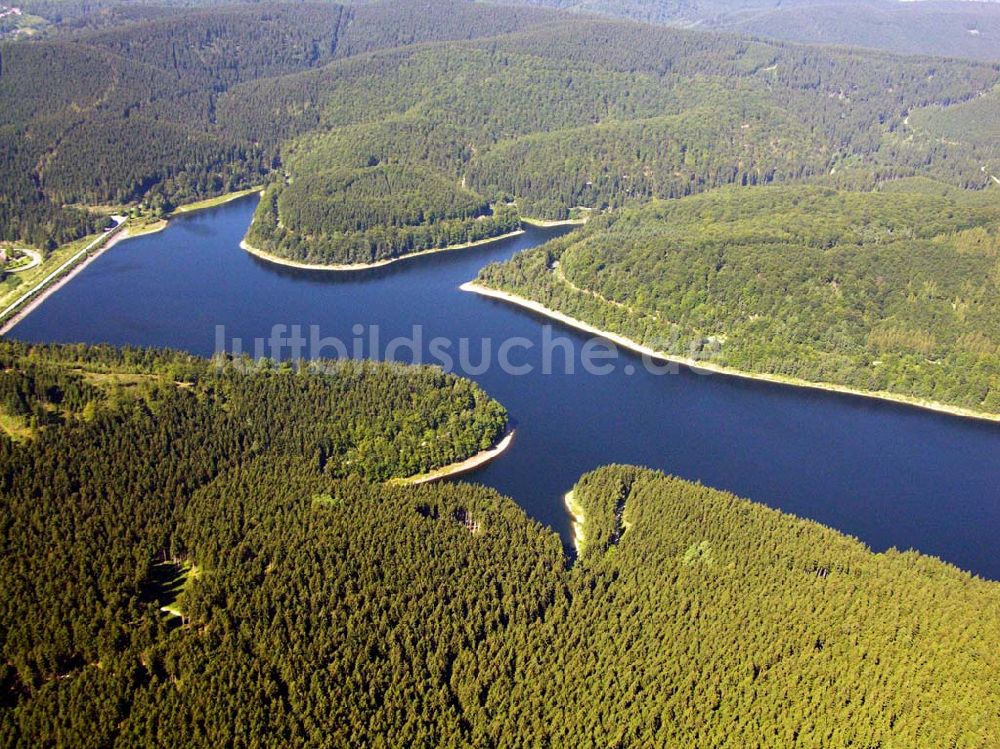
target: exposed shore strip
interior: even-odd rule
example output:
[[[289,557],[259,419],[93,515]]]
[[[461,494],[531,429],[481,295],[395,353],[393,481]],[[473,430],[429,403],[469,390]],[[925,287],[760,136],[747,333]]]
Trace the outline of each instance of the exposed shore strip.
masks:
[[[63,263],[17,300],[7,307],[0,315],[6,315],[20,307],[22,307],[5,321],[0,328],[0,335],[5,335],[47,299],[118,242],[128,237],[127,220],[123,220],[118,226],[111,230],[112,234],[101,234]]]
[[[142,226],[129,232],[129,238],[152,234],[162,231],[168,227],[170,219],[182,215],[220,206],[251,194],[264,192],[262,187],[254,187],[182,205],[176,208],[164,218],[153,223]]]
[[[463,291],[470,292],[516,305],[555,320],[570,327],[598,336],[629,350],[662,361],[677,363],[697,372],[717,374],[790,386],[843,394],[891,402],[959,417],[1000,423],[1000,414],[981,412],[966,408],[884,391],[866,391],[829,383],[815,382],[787,376],[747,372],[691,358],[660,352],[619,334],[608,332],[531,300],[511,293],[490,288],[470,281],[459,287]]]
[[[249,188],[224,194],[213,198],[209,198],[180,206],[170,213],[170,216],[174,216],[206,209],[222,205],[254,193],[260,193],[264,191],[262,185]]]
[[[102,235],[97,237],[82,250],[78,252],[0,314],[1,318],[28,300],[27,304],[4,322],[0,328],[0,335],[5,335],[53,294],[61,288],[105,252],[119,242],[127,239],[155,233],[163,230],[169,225],[169,218],[150,224],[142,225],[132,228],[127,225],[127,218],[114,231],[112,236]],[[261,187],[251,188],[180,206],[171,213],[170,217],[193,212],[221,205],[253,193],[262,191]],[[82,257],[96,247],[88,257]]]
[[[352,272],[363,271],[382,267],[413,258],[440,253],[472,248],[515,237],[524,234],[523,228],[508,233],[470,242],[405,254],[369,263],[343,264],[330,264],[308,263],[287,259],[251,246],[245,239],[241,241],[240,247],[248,253],[268,262],[298,269],[337,272]]]
[[[564,495],[564,503],[572,518],[573,542],[578,556],[582,552],[585,542],[585,533],[584,529],[585,517],[581,507],[575,500],[575,491],[572,490]]]
[[[476,454],[465,460],[445,466],[430,472],[405,478],[393,479],[388,483],[402,485],[418,485],[441,480],[469,472],[485,465],[500,456],[513,442],[515,431],[511,430],[506,432],[504,437],[492,447]]]
[[[522,216],[520,220],[524,223],[528,224],[534,227],[543,228],[549,228],[565,226],[580,226],[587,223],[588,217],[559,220],[549,220],[529,218]]]

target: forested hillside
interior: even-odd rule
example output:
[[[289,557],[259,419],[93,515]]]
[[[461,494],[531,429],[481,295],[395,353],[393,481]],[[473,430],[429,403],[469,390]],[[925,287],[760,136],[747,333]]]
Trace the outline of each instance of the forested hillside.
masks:
[[[382,7],[344,8],[335,4],[255,5],[157,13],[134,10],[100,30],[67,31],[46,41],[0,43],[0,178],[0,239],[21,240],[49,248],[94,231],[100,220],[71,205],[103,205],[144,201],[156,211],[167,211],[174,205],[259,184],[280,162],[278,146],[285,134],[265,125],[265,135],[250,140],[239,122],[222,122],[217,115],[218,98],[235,84],[322,66],[335,58],[384,47],[436,39],[462,39],[518,29],[551,18],[550,12],[528,9],[470,9],[465,2],[437,3],[432,13],[416,1]]]
[[[51,246],[92,230],[99,221],[73,206],[146,202],[156,213],[188,201],[269,181],[271,193],[249,236],[251,244],[283,257],[324,263],[365,262],[508,232],[518,217],[563,218],[575,207],[615,208],[631,201],[682,196],[726,184],[824,181],[863,190],[889,179],[921,173],[974,189],[987,184],[996,168],[995,139],[980,126],[973,138],[951,139],[904,124],[909,113],[929,107],[954,109],[993,89],[1000,79],[997,66],[768,43],[527,8],[509,8],[455,0],[431,4],[411,0],[359,6],[285,5],[139,13],[107,27],[64,32],[49,41],[0,45],[0,138],[5,189],[0,203],[0,237]],[[407,203],[405,214],[374,225],[397,200]],[[306,205],[300,181],[326,197]],[[456,200],[480,207],[453,214]],[[984,115],[971,106],[965,115],[981,121]]]
[[[337,169],[305,174],[284,188],[273,184],[263,195],[254,219],[254,228],[247,237],[252,246],[302,261],[322,264],[341,263],[368,264],[411,252],[418,252],[474,242],[504,234],[520,227],[517,211],[503,205],[494,209],[478,195],[424,165],[376,164],[371,167],[347,170]]]
[[[569,575],[567,592],[522,650],[523,679],[493,685],[487,706],[532,723],[557,745],[745,747],[750,746],[987,746],[997,729],[986,726],[998,703],[989,686],[957,676],[971,666],[987,681],[999,594],[996,584],[971,580],[940,563],[913,553],[873,554],[858,542],[830,530],[705,487],[636,468],[611,466],[584,477],[574,490],[575,503],[583,508],[587,549]],[[980,624],[959,623],[942,610],[975,612]],[[939,655],[955,665],[955,670],[941,669],[934,662]],[[557,705],[553,720],[546,721],[545,705]],[[535,648],[551,641],[542,658]]]
[[[900,182],[876,193],[839,192],[824,188],[724,189],[681,200],[657,202],[590,225],[587,229],[483,270],[481,281],[676,356],[703,356],[715,364],[740,370],[893,393],[1000,414],[1000,206],[995,189],[971,193],[920,180]]]
[[[949,107],[932,106],[915,110],[907,119],[904,128],[900,133],[900,137],[909,140],[934,141],[947,147],[959,145],[965,148],[973,160],[984,163],[983,170],[995,184],[1000,184],[1000,140],[997,136],[996,124],[1000,119],[1000,88],[994,88],[971,100]]]
[[[783,2],[761,12],[735,13],[709,21],[707,25],[712,28],[762,37],[814,44],[838,44],[882,49],[903,54],[931,54],[944,57],[976,59],[994,62],[1000,60],[1000,7],[997,3],[960,0],[921,0],[917,2],[899,2],[895,0],[828,0],[822,3],[806,2],[790,8]]]
[[[993,747],[1000,732],[1000,586],[915,552],[875,551],[832,530],[699,485],[633,466],[607,466],[582,477],[566,500],[579,530],[577,553],[494,490],[463,483],[414,486],[400,480],[473,457],[505,434],[509,415],[477,385],[432,368],[352,361],[293,365],[113,347],[34,346],[0,340],[0,747],[514,747]],[[138,204],[157,215],[192,200],[263,184],[247,243],[282,258],[321,264],[368,263],[502,235],[527,218],[562,219],[589,208],[586,227],[482,271],[480,281],[661,350],[767,376],[877,391],[1000,415],[1000,144],[996,134],[1000,65],[794,45],[465,0],[222,5],[191,0],[192,8],[82,0],[27,0],[55,23],[37,40],[0,43],[0,240],[51,248],[104,227],[107,213]],[[636,0],[630,16],[655,20],[690,18],[719,2]],[[543,4],[615,12],[616,3],[540,0]],[[738,7],[757,11],[771,0],[739,0]]]
[[[803,43],[852,45],[908,54],[924,54],[995,61],[1000,60],[1000,6],[993,2],[971,2],[960,0],[921,0],[917,2],[900,2],[896,0],[714,0],[511,0],[523,5],[556,8],[690,28],[715,29]]]
[[[392,486],[380,480],[458,458],[489,442],[503,424],[503,411],[469,383],[428,370],[346,362],[314,373],[202,360],[166,352],[75,347],[26,347],[5,342],[0,349],[2,409],[28,429],[15,443],[0,433],[1,742],[6,746],[376,746],[675,745],[987,745],[997,730],[999,587],[912,552],[877,554],[830,530],[706,488],[635,468],[611,467],[584,477],[573,493],[587,543],[575,563],[565,558],[557,535],[529,520],[513,502],[471,485]]]
[[[948,141],[906,129],[905,118],[914,109],[967,102],[993,86],[999,71],[988,66],[782,46],[632,24],[578,18],[484,41],[425,46],[381,52],[288,77],[258,81],[232,90],[219,104],[220,120],[239,122],[247,139],[258,140],[274,128],[293,139],[281,149],[288,186],[276,181],[270,205],[263,207],[249,236],[251,245],[291,259],[333,262],[374,260],[413,249],[407,240],[376,246],[343,231],[344,220],[328,212],[313,211],[293,229],[283,215],[301,198],[280,197],[307,176],[314,193],[331,189],[340,178],[335,167],[370,168],[384,163],[421,174],[427,167],[496,205],[514,204],[524,216],[562,220],[576,207],[605,209],[655,197],[672,198],[727,184],[750,185],[774,182],[818,181],[869,189],[883,181],[915,174],[933,175],[966,188],[988,184],[996,157],[993,137],[977,135],[972,142]],[[427,215],[446,211],[439,189],[422,196]],[[393,194],[388,186],[371,199],[382,202]],[[372,84],[384,95],[374,100],[364,94]]]

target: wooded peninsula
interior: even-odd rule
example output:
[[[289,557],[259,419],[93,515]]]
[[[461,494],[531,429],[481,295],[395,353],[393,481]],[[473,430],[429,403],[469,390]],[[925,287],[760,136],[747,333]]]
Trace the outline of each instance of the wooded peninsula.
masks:
[[[639,468],[612,465],[582,477],[573,494],[586,542],[575,559],[566,556],[559,538],[494,491],[466,484],[395,485],[387,482],[473,454],[493,442],[506,423],[502,408],[469,383],[428,369],[346,362],[312,370],[144,350],[0,343],[0,503],[2,507],[0,739],[5,746],[286,746],[364,744],[392,746],[655,745],[988,745],[997,728],[999,587],[915,552],[876,553],[837,532],[718,491]]]
[[[102,346],[0,343],[0,746],[21,747],[752,747],[993,747],[1000,732],[1000,585],[914,551],[876,551],[836,531],[715,489],[640,467],[610,464],[582,475],[566,501],[575,522],[577,550],[491,488],[433,480],[477,465],[510,445],[513,418],[477,384],[434,368],[357,361],[294,363]],[[840,387],[997,416],[1000,408],[1000,63],[797,44],[560,11],[558,0],[526,0],[515,8],[465,0],[247,4],[26,0],[27,14],[1,7],[3,26],[33,31],[0,42],[0,248],[19,261],[30,246],[38,275],[96,247],[116,214],[150,229],[187,204],[210,205],[233,193],[262,191],[244,246],[288,266],[352,269],[490,241],[532,224],[583,223],[568,234],[482,270],[476,283],[653,349],[759,376]],[[631,19],[681,17],[691,6],[631,0],[617,10]],[[807,26],[803,12],[830,26],[832,10],[799,9],[784,28]],[[20,296],[25,274],[0,274],[0,293]],[[581,8],[606,12],[616,2],[587,0]],[[755,29],[767,13],[740,20]]]

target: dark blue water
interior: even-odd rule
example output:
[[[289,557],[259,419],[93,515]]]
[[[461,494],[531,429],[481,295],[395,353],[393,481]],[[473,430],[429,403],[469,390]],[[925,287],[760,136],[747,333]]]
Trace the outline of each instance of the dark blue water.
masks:
[[[489,261],[504,259],[553,235],[554,231],[530,230],[522,237],[475,249],[414,259],[374,271],[347,275],[289,270],[254,259],[237,247],[255,206],[252,198],[173,220],[167,231],[118,244],[22,322],[11,335],[27,341],[76,341],[167,346],[208,355],[215,350],[217,324],[250,349],[254,338],[270,336],[274,324],[319,325],[319,333],[353,343],[355,325],[378,326],[381,341],[412,334],[414,323],[423,326],[424,348],[437,335],[452,339],[469,338],[472,364],[479,363],[482,339],[522,336],[536,344],[533,350],[516,349],[510,356],[515,364],[534,363],[536,374],[514,377],[495,366],[473,377],[508,408],[518,428],[515,443],[503,457],[474,476],[517,500],[531,516],[569,537],[569,521],[561,498],[583,472],[614,461],[646,465],[742,495],[856,535],[878,551],[893,546],[934,554],[983,576],[1000,580],[1000,427],[876,401],[684,371],[671,377],[648,374],[639,359],[627,353],[611,375],[551,374],[538,373],[544,321],[518,309],[457,290]],[[577,356],[587,337],[556,324],[553,335],[570,339]]]

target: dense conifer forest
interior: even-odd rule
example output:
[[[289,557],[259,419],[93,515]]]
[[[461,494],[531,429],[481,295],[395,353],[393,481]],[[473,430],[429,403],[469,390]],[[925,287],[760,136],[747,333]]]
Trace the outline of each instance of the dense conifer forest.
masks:
[[[339,167],[364,168],[388,164],[420,176],[428,168],[495,205],[510,205],[529,218],[564,219],[576,208],[613,209],[632,202],[678,197],[725,185],[818,182],[869,190],[887,180],[926,174],[963,187],[981,188],[990,183],[997,159],[995,138],[976,132],[960,141],[943,138],[934,127],[909,127],[909,113],[970,102],[997,84],[998,70],[992,66],[832,50],[813,50],[578,17],[487,40],[418,46],[378,52],[288,77],[255,81],[229,93],[219,111],[242,122],[248,139],[264,138],[277,114],[279,131],[291,136],[282,149],[282,178],[273,183],[274,202],[260,211],[248,238],[252,245],[294,260],[365,261],[415,249],[407,236],[376,247],[370,242],[349,242],[338,217],[326,211],[296,211],[291,204],[306,202],[295,184],[307,177],[315,194],[320,182],[336,187]],[[427,215],[447,211],[449,195],[433,187],[422,195]],[[278,101],[260,122],[236,114],[241,99],[258,102],[258,112]],[[371,85],[383,95],[374,100],[364,94]],[[284,214],[300,219],[293,229]],[[966,118],[986,119],[973,110]]]
[[[477,195],[430,169],[418,165],[404,167],[394,164],[377,164],[367,168],[310,173],[298,178],[284,190],[274,184],[265,191],[254,217],[254,225],[247,238],[252,247],[296,260],[325,265],[341,263],[367,264],[409,253],[443,248],[486,239],[510,232],[521,227],[516,209],[506,206],[492,207]]]
[[[492,6],[455,0],[434,4],[407,1],[356,6],[262,4],[153,12],[151,6],[134,7],[111,25],[65,29],[37,41],[0,44],[0,167],[5,187],[0,203],[0,237],[50,247],[95,230],[101,221],[83,208],[141,202],[157,213],[182,203],[269,181],[273,200],[254,221],[250,242],[277,255],[320,262],[360,262],[507,233],[517,221],[513,209],[530,218],[563,219],[573,208],[613,209],[632,201],[683,196],[719,186],[822,181],[864,190],[893,178],[922,174],[974,189],[990,183],[997,168],[997,147],[977,98],[1000,83],[997,65],[769,43],[535,9]],[[979,123],[956,140],[939,132],[955,116]],[[403,215],[385,215],[385,205],[403,203]],[[304,200],[305,187],[327,199]]]
[[[927,0],[902,4],[896,0],[684,0],[506,0],[502,5],[519,6],[534,11],[542,8],[570,13],[594,14],[678,27],[731,32],[758,37],[804,43],[848,45],[907,54],[922,54],[989,61],[1000,61],[1000,9],[994,2],[971,2],[960,0]],[[26,35],[53,36],[68,30],[104,29],[137,20],[152,20],[184,13],[196,8],[214,8],[231,4],[234,0],[175,0],[166,6],[162,0],[17,0],[25,16],[0,18],[0,33],[16,34],[19,26]],[[429,28],[440,28],[449,20],[430,13],[426,19],[417,19],[422,35]],[[406,43],[412,38],[407,30],[388,29],[375,35],[394,36],[399,43]],[[347,10],[363,5],[386,7],[385,0],[352,0]],[[483,19],[482,14],[459,19],[470,27]],[[497,33],[508,30],[499,17],[495,19]],[[258,0],[244,0],[247,5],[258,4]]]
[[[849,45],[912,54],[923,54],[1000,61],[1000,10],[995,3],[936,0],[901,3],[896,0],[714,0],[512,0],[517,3],[529,6],[556,8],[691,28],[723,30],[761,37],[807,43]]]
[[[0,745],[21,747],[908,746],[992,747],[1000,734],[1000,587],[915,552],[875,551],[835,531],[699,485],[633,466],[607,466],[582,477],[568,500],[580,532],[576,551],[493,490],[460,482],[414,486],[398,480],[463,460],[494,444],[507,428],[507,412],[476,385],[434,369],[359,362],[294,365],[105,347],[0,344]],[[654,347],[751,372],[824,382],[1000,413],[1000,145],[996,131],[1000,67],[994,63],[814,47],[465,0],[225,5],[28,0],[27,7],[53,22],[38,38],[0,41],[0,240],[51,249],[106,227],[109,213],[135,206],[159,216],[186,202],[263,185],[247,243],[282,258],[321,264],[366,263],[502,235],[529,218],[591,217],[584,228],[482,271],[480,280]],[[653,4],[638,0],[626,15],[652,19]],[[573,8],[622,12],[603,0]]]
[[[170,352],[78,347],[0,346],[0,399],[6,430],[16,417],[25,429],[13,440],[1,433],[0,740],[5,746],[519,746],[544,744],[584,746],[913,745],[987,746],[997,731],[999,587],[915,553],[875,553],[838,533],[711,489],[636,468],[611,466],[583,477],[573,492],[586,543],[575,559],[565,554],[558,537],[492,491],[470,485],[399,486],[382,481],[463,456],[490,442],[504,424],[503,410],[469,383],[425,369],[354,363],[328,365],[323,372],[199,359]]]
[[[155,12],[155,7],[116,9],[106,25],[67,28],[40,41],[0,42],[0,206],[0,239],[19,240],[50,248],[96,230],[101,221],[81,208],[139,202],[158,212],[167,212],[175,205],[259,184],[281,163],[279,145],[288,134],[279,127],[281,117],[272,111],[277,101],[249,116],[258,102],[238,98],[220,114],[220,98],[241,83],[320,67],[335,59],[382,48],[440,39],[460,39],[513,31],[552,17],[544,10],[478,8],[463,2],[441,3],[432,14],[418,2],[347,9],[335,4],[261,4]],[[248,138],[245,118],[259,123],[264,133]]]
[[[783,188],[725,189],[675,201],[660,201],[591,223],[586,229],[482,270],[481,281],[670,354],[699,358],[734,369],[843,385],[867,391],[884,391],[1000,414],[1000,207],[994,191],[971,193],[927,181],[898,182],[875,194],[838,191],[828,188]]]

